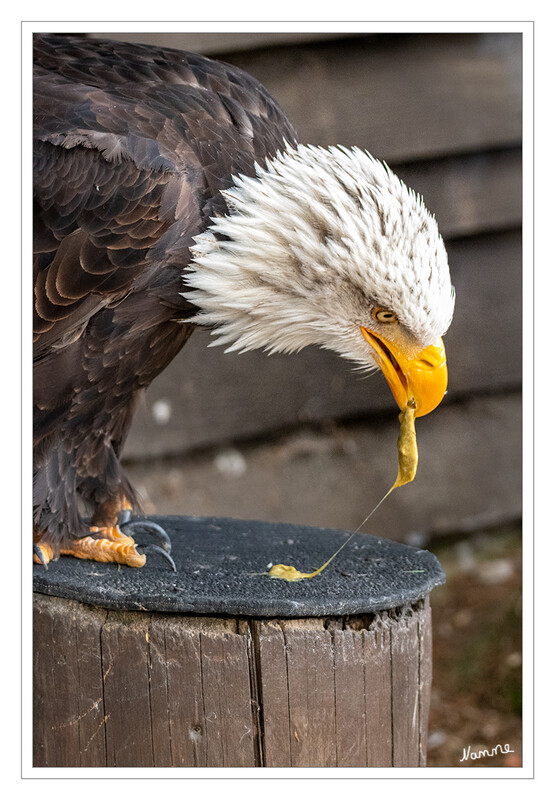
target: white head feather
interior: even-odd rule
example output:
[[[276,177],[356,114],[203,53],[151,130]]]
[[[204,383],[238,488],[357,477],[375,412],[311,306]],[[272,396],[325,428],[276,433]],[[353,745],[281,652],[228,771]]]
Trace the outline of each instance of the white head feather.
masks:
[[[227,344],[230,351],[263,348],[271,352],[295,352],[309,344],[319,344],[365,366],[374,366],[371,349],[360,333],[360,325],[380,333],[380,324],[372,315],[377,306],[395,312],[400,324],[386,328],[389,336],[414,353],[437,340],[448,329],[455,305],[445,248],[436,223],[418,196],[404,185],[386,166],[362,150],[333,147],[327,149],[301,145],[295,148],[288,146],[263,168],[256,166],[256,177],[236,177],[233,188],[223,193],[231,213],[215,220],[205,233],[196,237],[192,261],[184,276],[188,291],[183,294],[200,309],[193,322],[215,326],[216,344]]]

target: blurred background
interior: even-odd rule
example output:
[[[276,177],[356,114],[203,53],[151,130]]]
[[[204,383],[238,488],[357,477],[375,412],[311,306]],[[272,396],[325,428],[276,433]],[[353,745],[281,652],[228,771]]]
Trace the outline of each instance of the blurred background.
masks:
[[[273,34],[264,32],[243,34],[105,34],[101,36],[196,51],[235,64],[257,77],[284,108],[303,143],[358,145],[386,162],[425,199],[445,238],[457,300],[454,321],[445,338],[450,378],[448,396],[434,413],[417,421],[420,465],[415,483],[394,492],[362,530],[428,548],[438,555],[448,576],[447,584],[431,593],[434,616],[434,678],[428,760],[429,766],[495,766],[520,765],[521,588],[520,573],[521,467],[521,147],[522,42],[520,34]],[[142,496],[147,513],[217,515],[355,530],[396,477],[397,409],[381,373],[363,379],[334,354],[310,348],[297,355],[225,354],[221,348],[207,348],[209,333],[199,330],[167,370],[154,382],[138,412],[124,452],[125,467]],[[463,747],[488,748],[508,741],[514,754],[460,764]]]

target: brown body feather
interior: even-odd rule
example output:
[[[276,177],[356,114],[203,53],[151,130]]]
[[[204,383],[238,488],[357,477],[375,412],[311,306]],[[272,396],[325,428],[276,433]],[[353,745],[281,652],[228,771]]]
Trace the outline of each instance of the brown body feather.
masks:
[[[34,176],[34,510],[36,531],[57,551],[64,539],[83,536],[88,530],[87,514],[92,514],[95,524],[110,524],[122,495],[136,505],[135,495],[120,466],[119,456],[138,396],[178,353],[194,327],[178,320],[189,317],[194,309],[181,297],[183,272],[189,263],[191,240],[209,224],[210,217],[227,212],[220,191],[231,186],[233,174],[254,175],[254,164],[274,155],[286,141],[295,142],[295,134],[280,108],[259,83],[237,68],[194,55],[166,49],[64,36],[38,35],[35,39],[34,117],[35,121]]]

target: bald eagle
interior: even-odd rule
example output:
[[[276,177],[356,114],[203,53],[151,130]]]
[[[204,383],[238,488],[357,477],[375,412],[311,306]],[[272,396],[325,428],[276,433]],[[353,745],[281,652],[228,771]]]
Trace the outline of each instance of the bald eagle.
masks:
[[[428,413],[443,399],[447,375],[442,339],[453,314],[454,298],[445,248],[436,223],[420,199],[383,164],[358,148],[301,146],[286,115],[261,84],[238,68],[197,55],[163,48],[58,35],[36,35],[34,45],[34,560],[45,564],[63,554],[142,567],[147,557],[132,538],[142,531],[137,497],[121,466],[120,455],[139,395],[175,356],[198,325],[208,325],[229,351],[263,348],[271,352],[293,352],[313,343],[328,348],[364,367],[381,369],[399,406],[416,405],[416,416]],[[167,535],[151,523],[164,551],[171,550]]]

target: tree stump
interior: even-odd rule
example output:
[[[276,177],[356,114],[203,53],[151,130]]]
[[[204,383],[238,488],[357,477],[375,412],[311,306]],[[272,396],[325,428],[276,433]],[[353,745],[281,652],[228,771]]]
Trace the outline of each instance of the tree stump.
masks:
[[[431,618],[428,594],[445,576],[433,554],[381,538],[358,533],[322,573],[313,579],[291,584],[265,576],[269,562],[291,564],[306,573],[322,565],[350,534],[346,532],[216,518],[154,517],[171,534],[177,574],[155,556],[148,556],[147,565],[140,570],[63,558],[48,569],[35,566],[34,639],[34,766],[81,767],[350,767],[425,766],[431,675]]]

